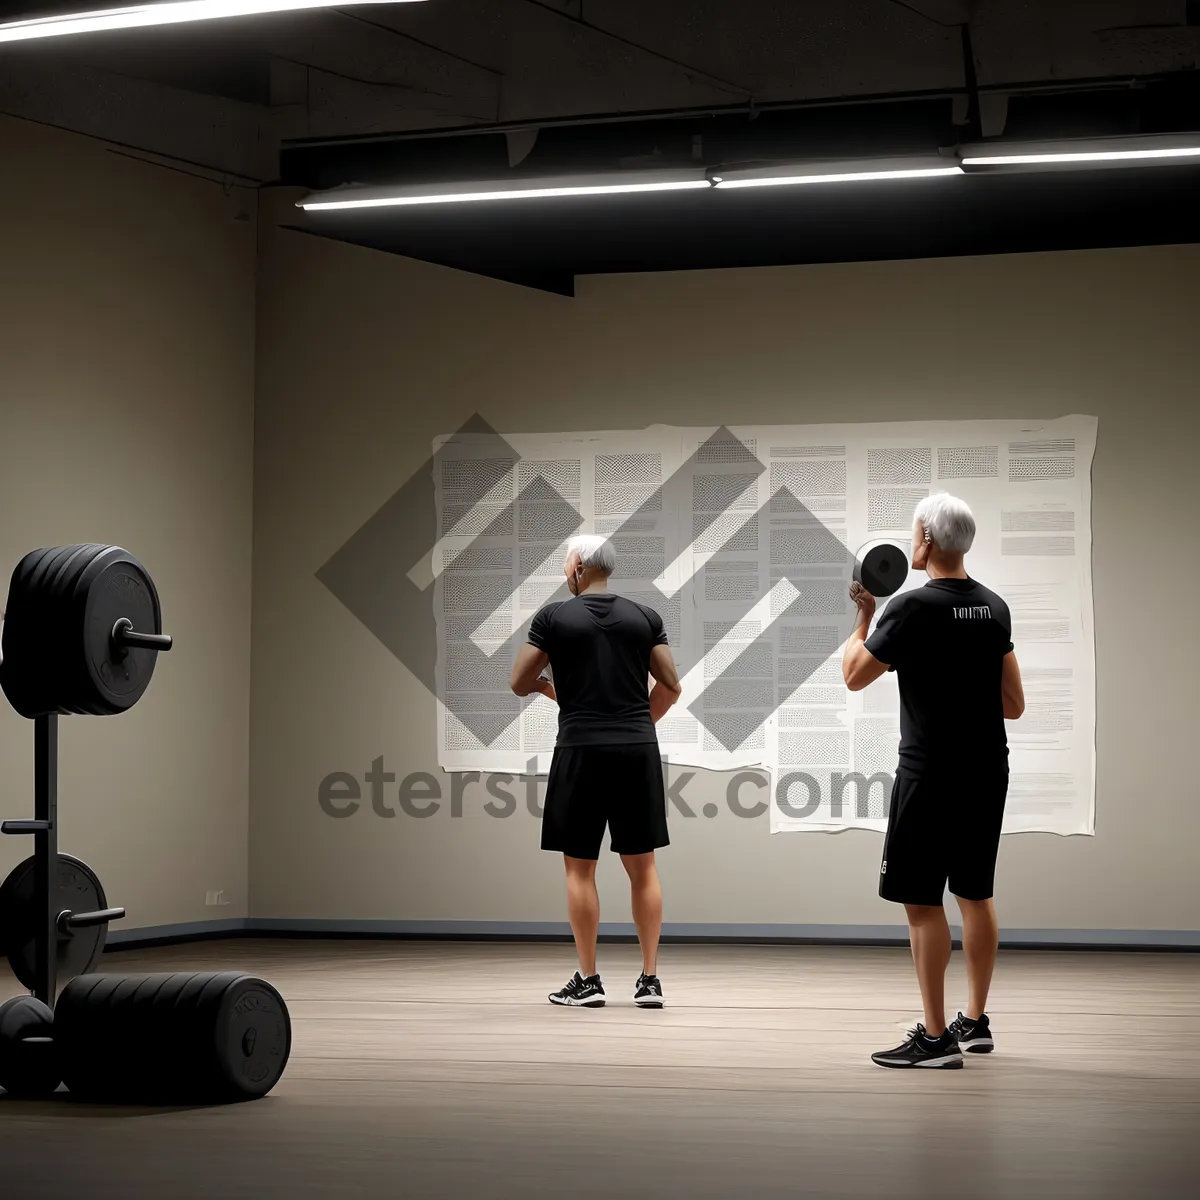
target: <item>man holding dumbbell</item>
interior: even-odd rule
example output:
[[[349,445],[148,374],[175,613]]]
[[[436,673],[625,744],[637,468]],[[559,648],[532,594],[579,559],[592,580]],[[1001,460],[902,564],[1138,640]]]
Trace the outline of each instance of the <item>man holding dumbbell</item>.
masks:
[[[964,1052],[990,1052],[995,1044],[985,1009],[999,941],[992,890],[1008,781],[1008,752],[1004,720],[1019,718],[1025,707],[1020,672],[1013,650],[1009,609],[1000,596],[968,577],[963,561],[977,531],[973,515],[964,501],[943,493],[925,498],[915,510],[911,567],[930,576],[925,586],[892,598],[873,633],[869,632],[876,601],[858,582],[849,591],[858,608],[858,623],[845,648],[842,667],[847,688],[858,692],[890,670],[897,672],[901,705],[901,743],[880,872],[879,895],[905,906],[914,961],[923,1000],[924,1018],[899,1047],[871,1055],[881,1067],[962,1068]],[[942,902],[947,883],[961,910],[969,989],[967,1009],[947,1026],[944,1008],[944,980],[951,953],[951,937]]]
[[[566,870],[569,914],[580,966],[565,986],[548,997],[552,1004],[577,1007],[603,1007],[607,998],[595,963],[600,908],[595,873],[606,825],[630,881],[633,916],[643,954],[643,970],[634,987],[633,1002],[640,1007],[662,1008],[665,1000],[656,965],[663,901],[653,853],[668,844],[665,791],[655,724],[678,699],[682,689],[660,616],[654,610],[608,591],[608,579],[617,565],[612,544],[602,536],[586,535],[571,539],[563,569],[573,598],[548,604],[535,615],[511,673],[510,686],[519,697],[537,691],[560,704],[559,729],[549,776],[542,831],[542,849],[563,853]],[[553,673],[553,683],[542,675],[548,665]]]

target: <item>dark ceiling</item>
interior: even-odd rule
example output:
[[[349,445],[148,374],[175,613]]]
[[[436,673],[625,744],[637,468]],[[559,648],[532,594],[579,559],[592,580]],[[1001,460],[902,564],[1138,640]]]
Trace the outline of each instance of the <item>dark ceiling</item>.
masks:
[[[1200,2],[1181,0],[432,0],[414,4],[378,4],[0,47],[0,111],[88,133],[171,166],[225,182],[302,187],[661,164],[772,160],[930,150],[981,138],[1029,138],[1200,130]],[[314,214],[297,214],[297,228],[568,293],[577,273],[936,255],[1197,240],[1197,174],[1193,168],[1149,169],[761,190]],[[7,3],[10,15],[38,5]]]

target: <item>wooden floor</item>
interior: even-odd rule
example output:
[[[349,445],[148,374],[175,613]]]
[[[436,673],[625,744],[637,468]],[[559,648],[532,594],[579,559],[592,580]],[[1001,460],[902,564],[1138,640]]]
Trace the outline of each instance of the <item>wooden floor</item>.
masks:
[[[274,1197],[709,1197],[786,1196],[1053,1200],[1196,1196],[1200,1177],[1200,959],[1198,955],[1012,952],[1002,954],[991,1010],[1000,1049],[955,1072],[889,1072],[870,1065],[868,1052],[896,1043],[916,1013],[910,961],[902,949],[667,946],[660,967],[670,1008],[640,1012],[627,1000],[640,963],[632,946],[601,947],[609,1007],[596,1011],[553,1009],[543,998],[574,969],[570,949],[561,945],[229,941],[105,956],[106,971],[244,968],[272,980],[288,999],[294,1022],[293,1058],[281,1085],[263,1101],[226,1108],[156,1111],[83,1106],[61,1096],[39,1103],[0,1100],[0,1196],[226,1199]],[[951,1002],[962,1004],[961,966],[955,954]],[[19,990],[4,973],[0,998]]]

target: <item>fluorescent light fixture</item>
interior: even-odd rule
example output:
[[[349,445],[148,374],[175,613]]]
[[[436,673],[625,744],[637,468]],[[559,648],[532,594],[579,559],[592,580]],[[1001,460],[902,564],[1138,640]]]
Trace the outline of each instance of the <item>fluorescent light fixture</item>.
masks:
[[[0,24],[0,43],[14,42],[53,37],[201,21],[242,16],[270,14],[287,11],[385,3],[415,3],[423,0],[175,0],[177,1],[41,17]]]
[[[982,167],[1049,167],[1078,165],[1111,166],[1150,164],[1200,158],[1200,132],[1182,135],[1134,137],[1035,143],[997,143],[963,147],[960,160],[965,168]]]
[[[783,186],[913,179],[959,175],[963,173],[957,162],[944,158],[927,156],[922,158],[881,159],[852,161],[817,162],[756,168],[718,170],[712,176],[714,186],[721,189]]]
[[[390,187],[347,187],[311,194],[296,205],[308,211],[321,211],[396,207],[438,204],[678,191],[710,188],[710,182],[700,171],[691,170],[684,172],[612,172],[600,175],[533,178],[519,180],[409,185]]]

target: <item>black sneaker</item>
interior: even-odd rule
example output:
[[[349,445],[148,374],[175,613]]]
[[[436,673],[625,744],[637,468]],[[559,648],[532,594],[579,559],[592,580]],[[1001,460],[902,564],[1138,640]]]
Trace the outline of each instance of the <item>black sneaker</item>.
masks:
[[[987,1015],[983,1013],[979,1019],[972,1019],[959,1012],[957,1018],[950,1024],[949,1029],[954,1035],[961,1050],[970,1053],[991,1053],[994,1049],[994,1040]]]
[[[909,1033],[905,1042],[897,1048],[872,1054],[873,1063],[882,1067],[902,1068],[961,1069],[965,1063],[954,1034],[947,1030],[938,1039],[931,1038],[927,1035],[923,1024],[917,1024]]]
[[[661,1009],[665,1003],[661,982],[656,975],[648,975],[643,972],[639,977],[635,985],[633,1001],[637,1007]]]
[[[561,990],[550,994],[548,998],[551,1003],[556,1005],[594,1008],[604,1006],[606,1002],[605,992],[599,975],[595,974],[585,979],[577,970],[574,975]]]

